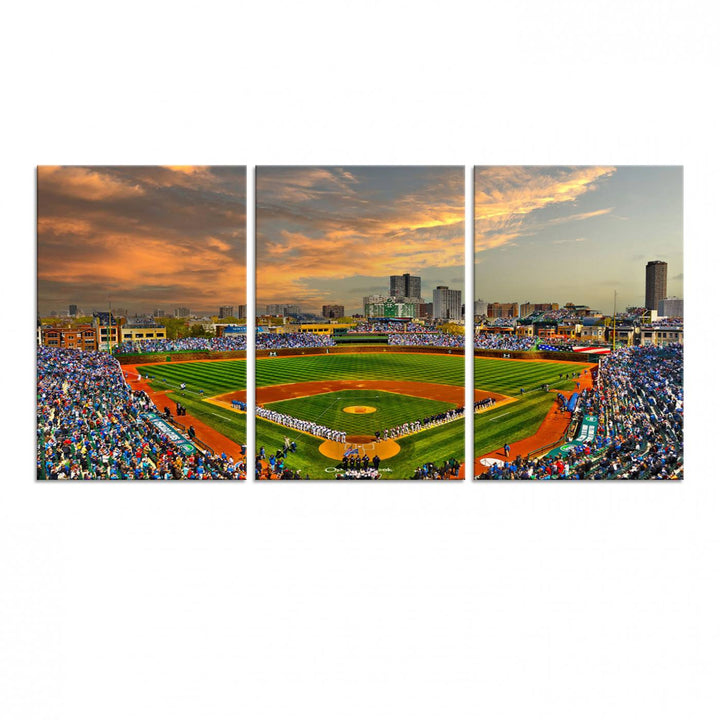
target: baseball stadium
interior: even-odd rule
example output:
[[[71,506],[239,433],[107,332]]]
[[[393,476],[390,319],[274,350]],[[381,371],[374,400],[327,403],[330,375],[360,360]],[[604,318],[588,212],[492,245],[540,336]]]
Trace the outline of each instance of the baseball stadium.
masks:
[[[397,343],[402,333],[363,329],[343,336],[314,336],[315,347],[309,347],[311,338],[288,333],[263,340],[259,335],[256,365],[256,477],[263,479],[302,477],[306,479],[457,479],[463,477],[464,435],[464,361],[462,348],[438,345],[423,347]],[[217,399],[227,404],[245,398],[241,391]],[[427,333],[439,341],[443,336],[438,333]]]
[[[292,332],[256,334],[256,479],[459,479],[464,477],[464,361],[461,337],[405,321],[360,324],[350,330],[319,334]],[[118,344],[111,353],[42,348],[39,357],[39,429],[38,478],[181,479],[245,479],[247,414],[245,335],[220,338],[191,338]],[[61,398],[77,394],[78,402],[61,407]],[[78,412],[89,414],[80,427],[74,427]],[[104,405],[108,407],[99,421],[92,416]],[[88,387],[97,387],[97,397],[88,392]]]

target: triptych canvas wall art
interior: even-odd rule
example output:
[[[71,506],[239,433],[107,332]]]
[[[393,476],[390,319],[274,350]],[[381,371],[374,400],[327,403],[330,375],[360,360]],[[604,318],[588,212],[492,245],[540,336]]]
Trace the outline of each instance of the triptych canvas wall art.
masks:
[[[37,478],[44,480],[426,480],[599,480],[680,479],[683,474],[683,344],[682,167],[474,167],[470,233],[466,233],[464,166],[256,166],[254,196],[247,199],[245,167],[41,167],[37,176]],[[254,203],[254,292],[247,291],[247,202]],[[465,286],[466,235],[474,244],[474,290]],[[246,376],[248,349],[254,357],[254,375]],[[466,384],[473,383],[473,405],[466,407]],[[466,427],[472,428],[473,447],[465,448]]]

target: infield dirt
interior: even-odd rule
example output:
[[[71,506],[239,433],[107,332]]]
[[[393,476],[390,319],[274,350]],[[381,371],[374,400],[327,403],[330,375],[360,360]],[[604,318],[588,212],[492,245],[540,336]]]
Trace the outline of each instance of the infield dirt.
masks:
[[[409,381],[361,380],[334,380],[332,381],[316,381],[259,387],[256,388],[256,401],[258,405],[291,399],[350,389],[359,389],[376,390],[433,400],[454,403],[459,407],[464,405],[464,386]],[[232,400],[246,401],[246,391],[241,390],[212,397],[214,401],[229,406]],[[508,400],[507,396],[482,390],[474,390],[476,402],[491,396],[499,402]]]

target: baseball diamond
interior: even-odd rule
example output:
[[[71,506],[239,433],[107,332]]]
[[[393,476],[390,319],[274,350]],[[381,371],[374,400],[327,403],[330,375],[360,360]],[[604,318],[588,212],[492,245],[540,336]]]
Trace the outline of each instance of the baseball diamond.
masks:
[[[332,430],[345,432],[346,436],[343,442],[328,438],[314,437],[263,418],[256,418],[256,449],[277,447],[289,431],[299,450],[288,460],[306,476],[315,479],[335,477],[328,457],[337,462],[350,453],[383,459],[382,479],[406,479],[412,477],[419,463],[426,458],[455,457],[462,461],[464,450],[463,414],[453,415],[464,403],[464,368],[462,356],[424,353],[396,353],[384,351],[358,354],[326,354],[258,359],[256,366],[256,401],[260,406],[304,422],[312,421]],[[451,413],[451,419],[431,420],[446,413]],[[421,429],[412,424],[419,421],[427,421]],[[233,394],[219,400],[233,400]]]
[[[258,407],[284,414],[300,422],[310,422],[347,434],[343,443],[293,428],[262,417],[256,417],[256,450],[283,447],[286,437],[295,443],[296,449],[286,460],[305,478],[316,479],[334,478],[332,469],[349,452],[376,454],[383,460],[383,479],[410,479],[421,460],[455,457],[461,463],[464,456],[464,414],[454,414],[464,403],[464,360],[463,356],[421,352],[404,353],[384,351],[358,354],[312,354],[296,356],[258,358],[256,362],[256,400]],[[246,414],[238,409],[238,402],[245,402],[245,359],[157,363],[132,367],[148,379],[154,389],[164,391],[171,400],[182,402],[196,417],[227,436],[238,439],[246,432]],[[411,423],[426,421],[422,428],[411,429]],[[450,419],[433,419],[450,412]],[[396,436],[384,438],[386,429]],[[475,399],[489,394],[478,392]]]

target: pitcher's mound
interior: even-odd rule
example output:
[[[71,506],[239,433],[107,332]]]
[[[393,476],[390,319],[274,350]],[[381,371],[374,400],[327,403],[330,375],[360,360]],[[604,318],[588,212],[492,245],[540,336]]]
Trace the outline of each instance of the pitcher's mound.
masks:
[[[387,440],[378,442],[368,436],[367,440],[359,442],[354,441],[349,437],[347,438],[348,442],[343,443],[331,440],[326,440],[320,445],[319,449],[322,454],[327,457],[336,460],[342,460],[346,451],[357,448],[360,456],[361,457],[366,454],[372,459],[376,454],[382,460],[392,457],[400,452],[400,446],[395,440]]]
[[[348,406],[343,408],[343,412],[354,414],[368,414],[376,412],[376,408],[371,406]]]

